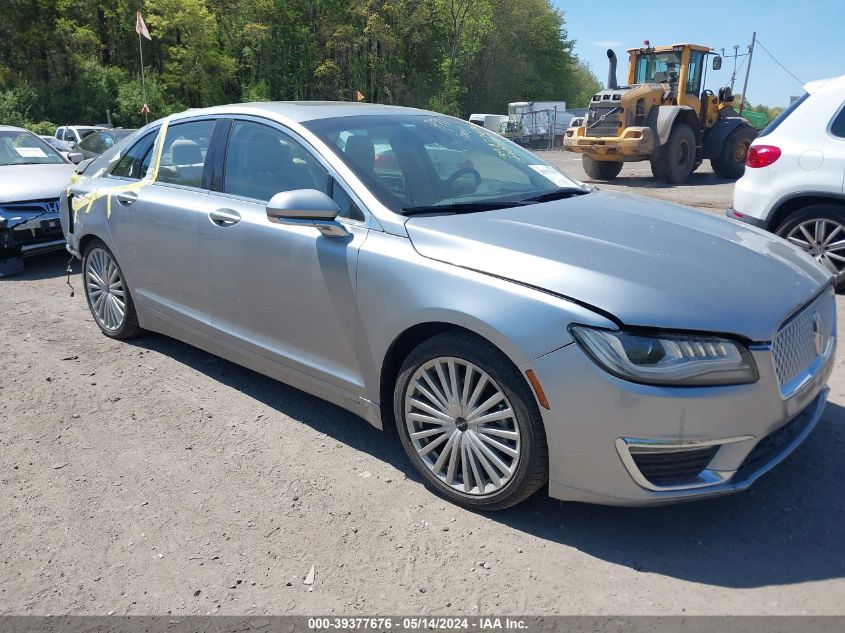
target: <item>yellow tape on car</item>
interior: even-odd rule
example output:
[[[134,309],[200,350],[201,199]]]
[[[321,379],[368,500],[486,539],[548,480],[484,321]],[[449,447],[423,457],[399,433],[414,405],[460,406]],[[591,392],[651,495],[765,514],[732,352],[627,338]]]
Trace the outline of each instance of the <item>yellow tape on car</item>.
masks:
[[[105,196],[107,200],[107,219],[111,214],[112,195],[128,192],[137,193],[146,186],[156,182],[164,146],[164,142],[170,119],[168,116],[163,122],[156,138],[153,151],[153,158],[149,169],[143,179],[130,183],[102,188],[97,188],[86,194],[72,198],[72,211],[74,215],[74,222],[76,222],[80,213],[85,213],[89,212],[94,202]],[[71,186],[82,180],[80,174],[74,174],[69,182]],[[101,175],[102,171],[93,175],[92,179]]]

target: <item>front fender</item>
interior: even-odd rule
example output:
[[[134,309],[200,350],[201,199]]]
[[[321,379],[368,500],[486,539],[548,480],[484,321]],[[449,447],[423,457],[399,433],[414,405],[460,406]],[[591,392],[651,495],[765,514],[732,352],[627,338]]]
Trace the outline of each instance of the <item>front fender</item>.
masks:
[[[721,118],[708,130],[705,133],[703,141],[703,157],[707,159],[714,158],[719,156],[727,138],[735,129],[741,125],[748,125],[748,123],[743,117],[735,116]]]
[[[682,113],[688,112],[695,116],[694,110],[687,106],[660,106],[652,109],[647,118],[646,123],[654,132],[658,138],[660,146],[664,145],[668,140],[675,122]]]
[[[371,232],[359,255],[357,292],[360,332],[358,353],[368,399],[378,403],[382,364],[393,342],[410,327],[426,323],[446,323],[467,329],[489,340],[519,366],[572,342],[566,327],[574,321],[613,329],[616,324],[584,307],[548,293],[513,282],[424,257],[416,252],[409,239],[380,232]]]

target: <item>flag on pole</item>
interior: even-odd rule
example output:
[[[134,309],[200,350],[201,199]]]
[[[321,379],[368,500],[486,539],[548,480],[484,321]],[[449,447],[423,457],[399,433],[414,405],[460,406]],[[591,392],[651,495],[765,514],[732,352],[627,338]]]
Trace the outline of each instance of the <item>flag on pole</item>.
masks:
[[[365,100],[365,96],[358,90],[356,88],[355,95],[356,101],[361,102]]]
[[[135,29],[138,34],[142,36],[151,41],[151,37],[143,18],[140,11],[136,11],[136,22]]]

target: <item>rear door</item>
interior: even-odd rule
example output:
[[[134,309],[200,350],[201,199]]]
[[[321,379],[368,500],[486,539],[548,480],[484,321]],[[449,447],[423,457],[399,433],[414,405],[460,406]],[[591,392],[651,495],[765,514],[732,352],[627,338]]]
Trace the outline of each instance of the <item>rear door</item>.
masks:
[[[167,316],[204,330],[209,322],[208,270],[200,245],[200,224],[206,220],[208,191],[204,183],[205,161],[216,121],[213,117],[172,123],[166,132],[156,181],[112,196],[110,228],[115,243],[130,263],[129,272],[135,300]],[[154,150],[150,142],[152,135],[139,140],[150,147],[144,152],[140,168],[130,173],[130,177],[143,177],[152,162]],[[124,174],[120,160],[112,173]]]

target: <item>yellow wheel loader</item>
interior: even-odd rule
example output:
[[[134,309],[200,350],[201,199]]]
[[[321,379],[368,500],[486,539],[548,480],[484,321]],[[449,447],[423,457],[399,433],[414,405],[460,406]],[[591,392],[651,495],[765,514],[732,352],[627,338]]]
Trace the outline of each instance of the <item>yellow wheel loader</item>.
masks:
[[[708,56],[712,56],[712,70],[720,70],[722,59],[706,47],[689,44],[655,47],[646,42],[642,48],[629,49],[628,85],[618,86],[616,78],[616,56],[612,50],[607,51],[609,62],[608,88],[593,96],[586,116],[565,132],[564,145],[566,150],[581,153],[585,171],[591,179],[610,180],[618,175],[624,162],[650,161],[653,175],[659,180],[670,183],[682,183],[707,158],[718,175],[732,180],[743,175],[747,150],[757,132],[732,106],[734,98],[729,88],[721,88],[717,94],[704,88]]]

